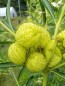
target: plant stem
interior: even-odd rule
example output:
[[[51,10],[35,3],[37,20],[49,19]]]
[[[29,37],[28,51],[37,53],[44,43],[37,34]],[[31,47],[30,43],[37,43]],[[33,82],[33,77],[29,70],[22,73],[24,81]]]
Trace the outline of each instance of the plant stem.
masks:
[[[65,4],[62,8],[62,9],[59,20],[58,21],[56,25],[55,33],[54,34],[54,38],[53,39],[55,40],[54,43],[53,44],[54,48],[52,52],[50,57],[49,62],[48,64],[50,63],[52,56],[54,53],[56,47],[57,41],[54,39],[56,39],[56,38],[60,24],[64,15],[65,8]],[[55,46],[54,47],[54,45],[55,45]],[[48,65],[47,65],[47,66],[48,66]]]
[[[62,9],[59,20],[58,21],[56,25],[56,27],[54,35],[54,40],[56,38],[60,25],[65,12],[65,3],[62,8]]]
[[[53,70],[56,69],[65,65],[65,62],[56,66],[49,70]]]
[[[46,86],[47,84],[48,73],[46,72],[44,72],[43,83],[43,85],[41,86]]]
[[[11,32],[9,33],[15,37],[15,33],[12,31],[4,24],[0,21],[0,24],[9,32]]]

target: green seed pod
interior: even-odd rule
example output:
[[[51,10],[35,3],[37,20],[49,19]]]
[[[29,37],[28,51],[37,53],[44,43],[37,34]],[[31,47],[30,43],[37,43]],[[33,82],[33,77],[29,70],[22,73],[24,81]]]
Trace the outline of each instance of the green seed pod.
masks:
[[[63,54],[64,50],[65,44],[65,30],[61,31],[57,36],[58,41],[57,45]]]
[[[29,71],[34,72],[38,72],[43,70],[46,66],[46,60],[44,56],[43,55],[43,54],[36,52],[32,53],[31,54],[28,58],[26,62],[26,67]]]
[[[59,42],[58,41],[57,45],[60,49],[61,51],[63,48],[63,43]]]
[[[49,67],[53,67],[60,63],[60,62],[62,58],[61,52],[59,48],[56,46],[55,41],[56,40],[51,40],[51,41],[47,46],[45,50],[45,54],[47,62],[49,63]]]
[[[10,61],[16,64],[23,64],[25,62],[26,58],[26,50],[22,47],[21,47],[16,43],[12,43],[14,44],[11,44],[8,50],[8,54]]]
[[[41,47],[44,48],[45,48],[47,44],[48,44],[51,39],[49,32],[44,28],[42,28],[41,40],[40,38],[41,42]]]
[[[57,36],[58,39],[61,40],[65,39],[65,30],[64,30],[60,32]]]
[[[65,59],[65,52],[63,55],[63,59]]]
[[[63,41],[63,46],[65,49],[65,38]]]
[[[32,47],[29,49],[29,53],[32,53],[36,51],[37,50],[33,47]]]
[[[28,23],[24,23],[21,25],[19,27],[16,33],[15,37],[18,44],[26,48],[35,47],[37,47],[39,45],[40,41],[41,34],[42,30],[41,32],[41,27],[37,25],[30,22]]]

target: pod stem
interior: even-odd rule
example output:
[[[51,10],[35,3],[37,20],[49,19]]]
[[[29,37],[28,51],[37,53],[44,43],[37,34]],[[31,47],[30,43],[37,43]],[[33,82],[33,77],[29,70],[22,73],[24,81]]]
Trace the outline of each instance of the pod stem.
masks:
[[[48,73],[46,72],[44,72],[43,82],[42,86],[46,86],[47,84]]]
[[[65,62],[63,63],[58,65],[50,69],[51,70],[53,70],[59,68],[63,66],[65,66]]]
[[[9,33],[15,37],[15,33],[12,31],[4,24],[0,21],[0,24],[9,32],[11,32]]]
[[[62,8],[62,9],[59,20],[58,21],[56,25],[56,27],[54,35],[54,40],[56,38],[59,28],[61,24],[62,19],[65,13],[65,3]]]

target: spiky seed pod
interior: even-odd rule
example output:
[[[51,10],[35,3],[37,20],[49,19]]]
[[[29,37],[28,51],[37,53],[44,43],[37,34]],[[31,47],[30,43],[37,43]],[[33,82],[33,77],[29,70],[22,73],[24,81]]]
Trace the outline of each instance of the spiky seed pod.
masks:
[[[45,53],[46,59],[49,64],[48,66],[51,67],[53,67],[60,63],[60,62],[62,58],[61,52],[59,48],[55,45],[53,44],[55,44],[55,40],[51,40],[51,41],[47,46],[45,50]],[[56,46],[56,47],[55,48],[55,46]]]
[[[29,53],[33,53],[34,52],[38,50],[33,47],[32,46],[29,50]]]
[[[64,52],[65,42],[65,30],[61,31],[57,36],[57,38],[58,42],[57,45],[60,49],[62,53]]]
[[[65,30],[64,30],[60,32],[57,36],[58,39],[60,40],[64,40],[65,38]]]
[[[65,49],[65,38],[63,41],[63,46]]]
[[[31,54],[28,58],[26,62],[26,67],[29,71],[34,72],[38,72],[43,70],[46,66],[46,60],[44,56],[43,55],[43,54],[36,52],[32,53]]]
[[[23,64],[25,62],[26,58],[26,50],[22,47],[21,47],[16,43],[12,43],[14,44],[11,44],[8,50],[8,56],[11,62],[12,62],[16,64]]]
[[[55,40],[51,40],[47,45],[44,51],[47,61],[47,63],[50,59],[51,57],[51,53],[52,55],[56,45]]]
[[[45,48],[47,44],[48,44],[51,39],[49,32],[44,28],[42,28],[41,40],[40,38],[41,42],[41,47],[44,48]]]
[[[26,48],[35,47],[37,47],[39,45],[40,41],[41,34],[42,30],[41,32],[41,27],[33,23],[29,22],[28,23],[24,23],[21,25],[19,27],[16,33],[15,37],[18,44]]]
[[[63,59],[65,59],[65,52],[63,55]]]

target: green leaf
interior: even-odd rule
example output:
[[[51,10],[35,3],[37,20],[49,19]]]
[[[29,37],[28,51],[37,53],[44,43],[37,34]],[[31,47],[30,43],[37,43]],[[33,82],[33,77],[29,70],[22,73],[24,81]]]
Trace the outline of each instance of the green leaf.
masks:
[[[41,1],[42,0],[39,0],[42,12],[43,16],[43,18],[44,26],[46,23],[46,14],[44,6]]]
[[[42,86],[43,77],[42,74],[38,73],[34,73],[36,74],[32,74],[32,75],[29,79],[26,86]]]
[[[11,28],[9,24],[7,17],[6,19],[2,19],[2,21],[10,30]]]
[[[0,44],[10,44],[14,42],[11,41],[0,41]]]
[[[55,22],[55,19],[54,12],[50,3],[48,0],[40,0],[43,6],[45,6],[51,15]]]
[[[6,31],[0,30],[0,34],[1,33]]]
[[[4,63],[0,63],[0,68],[7,68],[11,67],[15,67],[18,66],[10,62],[6,62]]]
[[[64,73],[57,71],[51,71],[51,72],[65,80],[65,73]]]
[[[18,79],[20,86],[29,86],[29,83],[32,84],[32,83],[29,82],[31,81],[33,80],[31,79],[35,80],[39,78],[39,77],[43,77],[43,73],[42,72],[34,73],[33,73],[29,71],[24,67],[23,67],[20,72],[18,78]],[[33,83],[36,84],[36,83],[37,82]],[[40,79],[40,81],[41,81],[41,80]],[[39,84],[39,83],[38,82],[38,84]],[[41,84],[41,83],[40,82],[40,84]],[[35,85],[33,85],[33,86],[34,86]]]
[[[31,74],[24,66],[23,68],[20,72],[19,77],[18,75],[18,79],[20,86],[22,86],[26,85],[27,82],[31,75]]]
[[[11,30],[14,31],[11,21],[10,10],[10,2],[12,1],[8,0],[7,7],[7,13],[6,11],[7,15],[7,19]]]
[[[4,53],[1,49],[0,51],[0,63],[3,62],[7,61],[5,59],[5,57]],[[0,48],[1,48],[1,47],[0,46]]]

